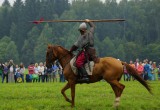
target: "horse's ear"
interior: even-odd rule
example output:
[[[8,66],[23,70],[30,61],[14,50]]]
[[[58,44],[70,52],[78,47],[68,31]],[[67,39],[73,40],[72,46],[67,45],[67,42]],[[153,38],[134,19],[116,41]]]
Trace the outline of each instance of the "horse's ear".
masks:
[[[48,49],[52,47],[52,45],[50,44],[48,44]]]

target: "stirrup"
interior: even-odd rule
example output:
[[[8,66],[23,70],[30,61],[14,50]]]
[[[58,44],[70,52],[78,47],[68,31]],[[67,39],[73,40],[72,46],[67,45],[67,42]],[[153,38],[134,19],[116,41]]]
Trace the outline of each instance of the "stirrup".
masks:
[[[81,79],[79,79],[85,81],[89,81],[89,78],[86,76],[85,76]]]

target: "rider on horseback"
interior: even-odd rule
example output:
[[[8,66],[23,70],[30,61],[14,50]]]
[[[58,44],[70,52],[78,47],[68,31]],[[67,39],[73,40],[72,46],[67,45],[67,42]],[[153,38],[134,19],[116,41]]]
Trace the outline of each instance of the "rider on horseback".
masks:
[[[77,41],[77,43],[76,41],[72,47],[71,46],[70,52],[72,52],[78,49],[78,48],[82,50],[78,53],[76,60],[76,66],[78,70],[78,73],[79,71],[81,75],[82,73],[83,79],[82,77],[81,81],[89,81],[88,75],[84,67],[84,65],[87,61],[88,60],[94,60],[94,57],[96,56],[90,55],[95,53],[94,44],[94,31],[95,27],[93,23],[88,19],[86,19],[85,22],[81,23],[79,27],[79,31],[81,35],[79,37]],[[91,30],[87,31],[87,27],[86,23],[88,23],[90,27],[90,29]]]

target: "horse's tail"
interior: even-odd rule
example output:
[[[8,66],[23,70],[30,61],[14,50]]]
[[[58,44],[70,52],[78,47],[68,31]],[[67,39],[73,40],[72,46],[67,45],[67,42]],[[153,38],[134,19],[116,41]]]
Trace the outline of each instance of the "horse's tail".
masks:
[[[123,64],[126,68],[128,73],[130,74],[144,86],[152,95],[151,89],[149,85],[144,79],[139,76],[137,71],[131,66],[128,64],[124,62],[122,62],[122,66]]]

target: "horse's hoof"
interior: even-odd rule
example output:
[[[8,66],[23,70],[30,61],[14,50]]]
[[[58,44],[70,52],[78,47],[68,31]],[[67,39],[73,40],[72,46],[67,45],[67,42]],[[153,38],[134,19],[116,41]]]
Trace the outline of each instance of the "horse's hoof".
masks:
[[[71,108],[74,108],[76,106],[72,105],[71,104]]]
[[[119,104],[119,102],[115,102],[114,105],[113,105],[116,110],[118,110]]]
[[[70,99],[66,99],[66,101],[71,103],[72,101]]]

